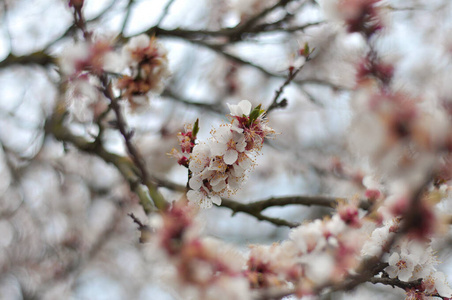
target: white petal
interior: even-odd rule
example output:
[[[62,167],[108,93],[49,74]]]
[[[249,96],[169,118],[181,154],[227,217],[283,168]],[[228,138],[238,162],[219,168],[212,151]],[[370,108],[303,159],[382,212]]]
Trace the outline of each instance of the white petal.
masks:
[[[394,266],[396,265],[400,258],[398,253],[394,252],[390,257],[388,263],[390,264],[388,265]]]
[[[241,186],[244,178],[240,177],[229,176],[228,179],[228,185],[229,185],[231,189],[239,189]]]
[[[232,137],[232,135],[231,126],[220,126],[216,131],[213,136],[215,137],[215,139],[221,143],[227,143]]]
[[[239,160],[239,166],[244,170],[249,169],[251,166],[251,158],[250,160],[247,156],[246,158]]]
[[[205,196],[199,203],[199,204],[202,209],[208,209],[212,207],[212,202],[211,200],[206,198]]]
[[[226,176],[220,173],[217,173],[210,181],[210,183],[212,186],[217,185],[222,181],[224,181],[226,177],[224,177]]]
[[[215,192],[219,192],[223,190],[227,185],[225,181],[219,181],[221,182],[217,182],[219,183],[215,185],[212,185],[212,190]]]
[[[201,176],[192,176],[189,181],[189,185],[193,190],[197,190],[201,188],[202,184],[202,180]]]
[[[409,281],[409,280],[412,276],[412,271],[408,268],[406,268],[399,271],[398,277],[401,281],[405,281],[405,282]]]
[[[248,100],[243,100],[239,102],[238,106],[239,106],[243,115],[249,116],[249,113],[250,115],[252,105],[251,104]]]
[[[397,276],[398,268],[393,266],[388,266],[385,270],[388,274],[390,278],[395,278]]]
[[[237,116],[238,114],[238,106],[236,105],[230,105],[228,102],[227,105],[230,111],[230,114],[233,116]]]
[[[148,47],[150,43],[150,37],[144,34],[141,34],[141,35],[133,37],[129,40],[128,46],[134,49],[137,48],[144,48]]]
[[[211,145],[211,151],[213,156],[220,156],[224,155],[227,149],[227,147],[226,143],[214,142]]]
[[[221,206],[222,199],[217,195],[215,195],[211,197],[211,201],[215,204],[219,206],[220,204]]]
[[[444,273],[440,272],[436,272],[434,276],[435,280],[435,286],[437,290],[439,295],[450,298],[452,295],[452,290],[448,285]]]
[[[238,152],[236,150],[230,149],[232,150],[227,150],[223,158],[225,163],[229,165],[231,165],[237,161],[238,156]]]
[[[187,199],[191,202],[195,203],[199,203],[202,197],[202,193],[198,191],[191,190],[187,192]]]

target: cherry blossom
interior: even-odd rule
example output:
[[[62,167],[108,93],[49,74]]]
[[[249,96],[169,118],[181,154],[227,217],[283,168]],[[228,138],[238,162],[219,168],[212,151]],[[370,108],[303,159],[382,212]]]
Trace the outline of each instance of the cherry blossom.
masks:
[[[229,126],[223,126],[214,131],[213,135],[215,142],[211,143],[212,154],[218,156],[222,156],[226,164],[231,165],[235,163],[238,158],[240,153],[245,151],[246,144],[244,135],[235,131],[232,131]]]

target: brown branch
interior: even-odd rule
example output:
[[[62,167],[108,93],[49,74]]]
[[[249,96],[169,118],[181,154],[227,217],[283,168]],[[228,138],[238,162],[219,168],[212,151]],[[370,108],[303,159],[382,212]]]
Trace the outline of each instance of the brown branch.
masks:
[[[146,225],[141,222],[133,213],[129,213],[128,215],[133,221],[135,223],[138,225],[138,230],[140,230],[141,235],[139,239],[140,243],[144,243],[148,242],[151,236],[151,229]]]
[[[240,212],[253,216],[259,220],[266,221],[278,226],[296,227],[300,224],[276,218],[269,217],[262,214],[262,211],[271,207],[280,207],[288,205],[319,206],[333,208],[337,206],[340,201],[346,201],[346,198],[337,198],[322,196],[289,196],[285,197],[273,197],[268,199],[247,203],[241,203],[233,200],[222,198],[222,202],[219,208],[227,208],[233,211],[233,214]],[[169,181],[156,178],[152,179],[160,186],[168,188],[175,191],[186,192],[186,187],[181,185],[176,184]],[[360,204],[360,208],[368,210],[371,205],[367,201],[362,200]]]
[[[161,195],[158,194],[156,188],[152,187],[153,188],[149,187],[150,183],[150,179],[147,171],[145,162],[141,154],[132,142],[133,132],[126,129],[127,125],[123,115],[122,116],[121,108],[115,97],[114,98],[111,82],[108,81],[106,76],[104,75],[100,77],[103,87],[102,91],[105,97],[110,100],[110,106],[115,114],[116,118],[116,124],[119,131],[123,137],[125,142],[126,148],[135,165],[139,170],[139,177],[142,184],[148,186],[151,196],[154,201],[154,203],[158,209],[163,209],[167,206],[166,202]]]
[[[287,221],[282,219],[270,217],[263,215],[260,211],[255,209],[252,205],[248,204],[244,204],[227,199],[222,199],[221,207],[229,208],[233,211],[233,215],[238,212],[242,212],[255,217],[256,219],[269,222],[277,226],[286,226],[292,228],[299,226],[300,224],[292,222]]]
[[[322,196],[287,196],[285,197],[274,197],[264,200],[248,203],[247,206],[251,209],[258,211],[262,211],[269,207],[280,206],[292,205],[315,206],[321,206],[325,207],[334,208],[338,205],[340,201],[347,201],[347,198],[337,198]],[[361,200],[359,207],[366,210],[370,208],[370,203],[365,200]]]
[[[378,284],[378,283],[391,286],[394,287],[398,287],[405,290],[414,288],[419,287],[422,283],[422,278],[413,281],[405,282],[401,281],[397,278],[383,278],[373,277],[368,281],[374,284]]]
[[[299,67],[293,71],[289,71],[289,75],[282,85],[280,87],[276,92],[271,104],[267,110],[266,111],[266,115],[274,109],[284,107],[287,105],[287,100],[283,99],[283,100],[278,102],[279,97],[280,97],[284,90],[294,79],[299,72],[303,69],[306,64],[310,59],[310,54],[308,54],[304,63]]]
[[[47,44],[44,48],[44,50],[47,50],[58,42],[69,36],[74,33],[75,29],[76,31],[76,26],[77,25],[73,24],[67,28],[64,33]],[[88,24],[93,23],[97,21],[109,11],[113,8],[118,1],[119,0],[112,0],[109,5],[102,10],[98,15],[88,20],[85,20],[85,23]]]
[[[59,141],[70,143],[80,150],[84,152],[98,156],[106,162],[113,164],[127,181],[132,191],[136,193],[140,199],[140,203],[146,213],[149,213],[155,209],[153,200],[157,202],[164,200],[162,196],[158,194],[156,185],[148,181],[146,185],[147,189],[145,189],[141,182],[139,171],[130,159],[109,152],[103,147],[102,143],[96,142],[98,141],[90,142],[82,137],[72,134],[68,128],[63,125],[65,110],[64,103],[59,103],[52,117],[46,121],[45,128],[46,133],[53,135]],[[152,189],[154,193],[150,193]]]
[[[165,6],[157,22],[156,27],[160,26],[160,25],[164,19],[165,19],[169,12],[170,7],[172,6],[175,1],[176,0],[169,0]]]
[[[17,56],[13,54],[9,54],[4,60],[0,62],[0,69],[3,68],[9,67],[13,65],[37,65],[46,66],[51,64],[55,64],[55,58],[41,51],[37,51],[39,52],[35,52],[28,55],[21,56]]]
[[[126,28],[129,21],[130,16],[132,7],[134,3],[134,0],[129,0],[126,9],[126,14],[123,21],[120,32],[121,36]]]

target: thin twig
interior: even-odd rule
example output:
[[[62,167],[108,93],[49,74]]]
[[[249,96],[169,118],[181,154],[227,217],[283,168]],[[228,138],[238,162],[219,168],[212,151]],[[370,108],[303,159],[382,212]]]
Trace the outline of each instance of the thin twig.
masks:
[[[293,81],[296,76],[304,67],[309,61],[311,58],[310,54],[313,52],[311,52],[306,56],[305,61],[303,64],[294,70],[290,70],[289,72],[289,76],[287,78],[284,82],[276,92],[271,104],[266,111],[266,114],[270,113],[272,110],[278,108],[283,107],[287,105],[287,100],[278,101],[285,88],[286,87]]]
[[[159,27],[163,20],[165,19],[169,12],[169,10],[172,5],[175,1],[176,0],[169,0],[165,7],[164,8],[161,15],[160,16],[157,22],[156,27]]]
[[[134,0],[129,0],[126,9],[126,14],[123,21],[120,32],[121,36],[123,34],[126,27],[128,23],[130,17],[132,6],[134,2]]]
[[[7,1],[3,1],[3,18],[2,22],[3,24],[6,37],[6,39],[8,42],[8,46],[7,46],[9,54],[13,52],[12,45],[12,38],[9,26],[8,17],[8,8]]]
[[[71,144],[81,151],[98,156],[106,162],[113,164],[127,181],[132,191],[136,193],[140,199],[140,203],[146,213],[149,213],[155,209],[150,193],[150,191],[145,190],[141,184],[141,179],[139,176],[139,172],[134,164],[129,159],[109,152],[103,147],[102,143],[94,142],[90,142],[84,138],[75,135],[70,132],[70,130],[63,125],[65,114],[64,104],[59,104],[50,119],[46,121],[45,128],[46,133],[51,134],[58,140]]]
[[[296,227],[300,225],[299,223],[290,222],[282,219],[270,217],[264,215],[258,210],[254,209],[252,205],[244,204],[227,199],[222,199],[222,203],[221,203],[220,207],[225,207],[231,209],[234,213],[241,212],[254,216],[257,220],[267,221],[275,225],[280,226],[284,226],[292,228]]]
[[[127,126],[119,104],[114,96],[111,84],[105,75],[100,77],[103,87],[103,93],[106,98],[110,100],[110,106],[115,114],[116,118],[116,124],[120,133],[123,137],[125,142],[126,148],[135,165],[140,171],[140,177],[141,183],[148,187],[155,205],[160,209],[164,209],[166,206],[166,202],[163,198],[158,192],[155,187],[152,187],[148,173],[146,169],[146,165],[144,160],[142,156],[136,147],[132,144],[133,131],[128,131],[126,128]]]
[[[374,284],[378,284],[378,283],[391,286],[394,287],[398,287],[402,289],[410,289],[418,287],[422,284],[422,278],[415,280],[407,282],[402,281],[397,278],[387,278],[373,277],[368,281]]]

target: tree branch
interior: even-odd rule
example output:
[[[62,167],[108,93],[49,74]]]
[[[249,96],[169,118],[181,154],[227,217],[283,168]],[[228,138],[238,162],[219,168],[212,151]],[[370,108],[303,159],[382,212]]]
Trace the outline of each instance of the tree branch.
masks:
[[[266,216],[262,214],[262,211],[271,207],[280,207],[288,205],[319,206],[333,208],[341,201],[346,201],[346,198],[337,198],[322,196],[287,196],[285,197],[274,197],[249,203],[242,203],[232,200],[226,198],[222,198],[222,202],[219,208],[227,208],[233,211],[233,214],[240,212],[248,214],[257,218],[258,220],[267,221],[275,225],[280,226],[295,227],[299,225],[298,223],[290,222],[283,220]],[[176,184],[169,181],[156,178],[152,179],[160,186],[168,188],[175,191],[186,192],[186,187],[181,185]],[[370,208],[370,203],[362,199],[359,207],[366,210]]]
[[[8,67],[14,65],[38,65],[45,66],[56,63],[55,62],[55,58],[47,54],[42,51],[37,51],[39,52],[35,52],[28,55],[21,56],[17,56],[13,54],[9,54],[4,60],[0,62],[0,69]]]
[[[414,288],[419,287],[422,283],[422,278],[413,281],[407,282],[400,281],[398,278],[383,278],[373,277],[368,281],[374,284],[381,283],[379,284],[389,285],[393,287],[398,287],[405,290]]]
[[[165,199],[158,193],[157,188],[152,182],[148,181],[145,185],[141,184],[142,180],[139,175],[139,171],[130,159],[108,152],[100,142],[90,142],[84,138],[75,135],[70,132],[70,130],[63,125],[64,115],[65,109],[61,103],[57,107],[51,119],[47,120],[45,126],[45,131],[48,133],[53,135],[57,140],[70,143],[80,150],[87,153],[96,155],[104,160],[105,162],[113,164],[127,181],[132,191],[136,193],[140,199],[140,203],[146,213],[149,213],[155,210],[154,201],[158,203]]]
[[[113,92],[110,81],[109,83],[105,75],[100,77],[103,87],[103,93],[106,98],[110,100],[110,106],[114,112],[116,117],[116,124],[120,133],[123,137],[125,142],[126,148],[136,167],[139,169],[141,182],[148,187],[149,181],[149,177],[148,173],[146,169],[144,160],[137,148],[133,145],[132,141],[133,131],[129,131],[125,128],[127,127],[126,122],[121,112],[121,108],[113,94]],[[158,209],[164,209],[166,206],[166,202],[160,194],[158,194],[156,188],[148,188],[152,198],[154,202]]]
[[[300,224],[292,222],[287,221],[282,219],[269,217],[261,214],[259,210],[254,209],[253,205],[248,204],[244,204],[227,199],[222,199],[222,203],[221,203],[220,207],[225,207],[230,209],[233,211],[233,215],[238,212],[242,212],[254,216],[257,220],[267,221],[277,226],[286,226],[292,228],[299,226]]]

